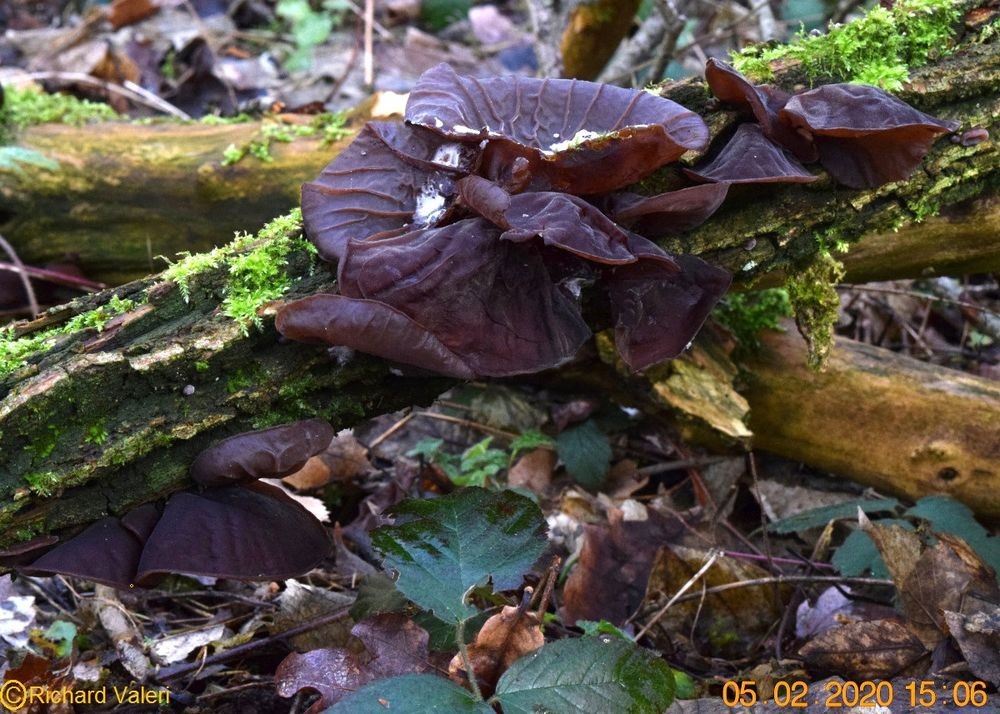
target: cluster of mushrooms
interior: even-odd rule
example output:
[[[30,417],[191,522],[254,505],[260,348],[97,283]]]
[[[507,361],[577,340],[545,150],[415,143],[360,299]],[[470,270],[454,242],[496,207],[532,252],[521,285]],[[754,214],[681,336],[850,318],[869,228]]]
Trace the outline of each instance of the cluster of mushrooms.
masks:
[[[791,95],[770,86],[755,86],[726,64],[711,59],[705,76],[715,97],[743,117],[727,144],[704,162],[682,172],[690,184],[650,198],[621,190],[689,152],[703,152],[709,145],[708,127],[697,114],[652,93],[575,80],[461,77],[443,63],[424,74],[411,92],[403,123],[370,122],[316,180],[303,187],[302,204],[306,233],[325,260],[337,263],[339,294],[317,294],[285,305],[277,315],[277,330],[290,339],[347,347],[459,379],[532,373],[570,361],[591,334],[580,312],[583,286],[604,287],[620,357],[636,371],[680,354],[731,283],[729,273],[694,256],[668,254],[652,240],[698,226],[719,208],[732,184],[816,181],[804,164],[818,162],[834,180],[851,188],[871,188],[910,176],[937,137],[958,125],[931,117],[874,87],[838,83]],[[161,509],[149,503],[121,517],[104,518],[64,544],[47,535],[0,553],[0,564],[33,574],[67,574],[119,587],[152,585],[170,572],[254,580],[284,578],[307,572],[331,551],[324,526],[282,490],[257,480],[287,476],[328,445],[334,432],[323,420],[310,420],[233,436],[202,452],[189,471],[201,492],[174,494]]]

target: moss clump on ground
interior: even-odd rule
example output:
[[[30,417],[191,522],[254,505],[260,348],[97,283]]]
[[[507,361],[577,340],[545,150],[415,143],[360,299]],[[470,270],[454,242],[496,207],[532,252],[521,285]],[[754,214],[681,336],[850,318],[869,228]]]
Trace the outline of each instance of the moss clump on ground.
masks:
[[[136,307],[135,301],[114,296],[106,305],[77,315],[63,324],[46,330],[42,330],[22,337],[16,337],[13,327],[0,330],[0,379],[3,379],[22,366],[29,357],[50,347],[57,338],[90,328],[101,331],[109,320]]]
[[[832,347],[834,330],[839,314],[840,302],[836,287],[844,275],[844,266],[828,252],[821,252],[815,261],[807,268],[786,282],[786,288],[798,329],[805,339],[808,347],[808,365],[817,370],[822,368]]]
[[[898,0],[890,10],[877,5],[868,11],[864,17],[847,24],[831,26],[826,34],[811,36],[802,31],[788,44],[775,46],[761,45],[748,48],[734,55],[733,64],[740,71],[757,81],[763,82],[773,78],[771,63],[780,60],[799,61],[809,79],[825,78],[876,85],[890,91],[898,91],[909,78],[909,69],[921,66],[950,51],[961,12],[953,0]]]
[[[324,113],[318,115],[308,124],[302,125],[286,123],[272,119],[265,119],[262,123],[258,136],[239,146],[231,144],[223,151],[222,166],[229,166],[237,163],[248,155],[253,156],[264,162],[274,161],[271,155],[271,147],[274,142],[289,143],[298,137],[321,136],[324,146],[350,135],[351,130],[343,128],[347,117],[342,113]]]
[[[107,104],[78,99],[66,94],[51,94],[30,88],[4,87],[4,104],[0,112],[0,123],[3,133],[45,123],[60,123],[78,126],[90,121],[110,120],[121,117]]]
[[[259,326],[261,322],[257,312],[264,304],[278,298],[290,288],[293,281],[285,269],[289,255],[297,251],[303,251],[311,255],[316,255],[316,248],[301,236],[301,209],[295,209],[288,214],[272,220],[255,235],[240,234],[230,243],[206,253],[187,256],[164,271],[163,278],[176,282],[185,300],[190,300],[190,282],[192,277],[207,270],[225,267],[229,274],[224,290],[222,305],[223,313],[240,324],[248,332],[250,325]]]

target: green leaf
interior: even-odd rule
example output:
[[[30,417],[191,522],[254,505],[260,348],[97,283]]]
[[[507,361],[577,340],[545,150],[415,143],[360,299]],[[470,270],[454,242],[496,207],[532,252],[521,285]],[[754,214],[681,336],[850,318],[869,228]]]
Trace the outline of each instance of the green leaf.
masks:
[[[513,462],[517,455],[522,451],[529,451],[544,446],[553,446],[554,442],[550,437],[536,430],[531,430],[523,433],[518,436],[511,442],[510,449],[510,461]]]
[[[494,714],[493,710],[485,703],[476,699],[470,692],[442,677],[428,674],[407,674],[370,683],[325,710],[326,714],[424,714],[436,713],[445,714]]]
[[[451,479],[455,484],[461,486],[484,486],[487,479],[495,475],[507,465],[508,458],[505,452],[501,450],[490,448],[492,437],[488,437],[470,447],[462,454],[459,465],[459,474]]]
[[[811,528],[824,526],[831,520],[855,517],[859,507],[867,514],[891,511],[898,507],[898,500],[890,499],[860,499],[801,512],[773,523],[768,527],[770,531],[780,534],[794,533]]]
[[[675,686],[671,669],[664,661],[647,650],[618,637],[605,636],[555,641],[516,661],[500,678],[493,701],[499,702],[505,714],[534,714],[545,711],[554,714],[604,714],[608,712],[628,712],[632,714],[662,714],[673,700]]]
[[[430,31],[437,31],[456,21],[464,19],[472,5],[472,0],[423,0],[421,4],[421,19]]]
[[[570,475],[580,484],[591,489],[598,489],[603,482],[609,467],[612,453],[608,438],[597,426],[592,419],[566,429],[557,436],[556,445],[558,455],[565,465]]]
[[[10,146],[0,147],[0,171],[9,171],[17,173],[23,173],[22,164],[39,167],[53,172],[59,169],[58,162],[34,150],[22,147]]]
[[[376,529],[372,534],[373,545],[382,554],[386,566],[398,572],[397,588],[418,606],[433,611],[440,619],[456,624],[474,615],[478,611],[465,603],[465,594],[473,587],[485,584],[490,577],[496,592],[519,586],[525,572],[534,564],[546,546],[544,517],[539,507],[527,498],[509,491],[493,492],[478,488],[466,488],[439,499],[403,501],[393,509],[398,523]]]
[[[856,529],[850,533],[841,545],[835,551],[831,559],[831,563],[838,572],[847,577],[861,576],[870,571],[872,577],[881,578],[889,578],[890,574],[875,544],[866,532]],[[909,521],[899,519],[881,519],[876,522],[881,526],[896,525],[911,531],[915,529]]]
[[[611,635],[619,637],[630,642],[633,641],[629,635],[619,628],[610,622],[603,619],[599,621],[587,620],[577,620],[575,625],[583,630],[585,636]]]
[[[354,603],[350,609],[350,615],[356,622],[378,614],[403,611],[408,606],[408,601],[398,590],[394,581],[383,573],[376,573],[364,577],[359,586],[357,596]]]
[[[982,560],[994,568],[1000,579],[1000,538],[990,536],[989,532],[975,520],[973,513],[966,505],[950,497],[941,495],[923,497],[912,507],[904,515],[925,519],[930,523],[932,530],[957,536],[966,541]]]
[[[74,641],[77,635],[77,627],[72,623],[65,621],[57,620],[48,628],[44,634],[45,641],[52,646],[52,650],[58,658],[65,658],[72,654]]]

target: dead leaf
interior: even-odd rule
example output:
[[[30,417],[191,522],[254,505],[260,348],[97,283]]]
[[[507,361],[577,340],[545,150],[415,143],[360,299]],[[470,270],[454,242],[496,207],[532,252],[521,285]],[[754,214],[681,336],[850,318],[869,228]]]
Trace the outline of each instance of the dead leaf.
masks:
[[[324,451],[312,458],[298,471],[283,478],[285,483],[299,490],[311,490],[324,486],[332,481],[345,481],[365,475],[373,469],[368,459],[366,448],[361,445],[350,430],[343,430],[335,437]]]
[[[883,619],[890,619],[899,615],[895,610],[887,605],[851,599],[845,593],[850,593],[850,589],[845,586],[835,587],[831,586],[820,595],[813,604],[805,600],[799,605],[796,615],[796,636],[803,640],[815,637],[837,627],[856,622]]]
[[[279,609],[274,614],[271,629],[272,634],[276,634],[321,616],[349,607],[353,602],[353,598],[331,590],[301,583],[293,579],[288,581],[285,589],[278,598]],[[310,630],[291,639],[290,644],[299,651],[308,651],[324,646],[345,644],[348,640],[350,619],[346,617],[318,628]]]
[[[151,0],[114,0],[108,8],[107,13],[108,20],[112,26],[116,30],[122,27],[136,23],[156,13],[160,8]]]
[[[507,480],[509,486],[526,488],[535,493],[543,494],[551,483],[557,460],[557,454],[550,448],[536,448],[520,457],[509,471]]]
[[[620,509],[611,509],[608,515],[609,525],[585,525],[584,544],[577,563],[571,571],[564,588],[562,616],[566,625],[573,625],[578,619],[595,620],[605,619],[620,626],[643,601],[651,567],[658,548],[662,545],[678,541],[685,527],[677,518],[650,509],[647,520],[626,521]]]
[[[644,477],[639,472],[637,463],[630,459],[623,459],[611,467],[605,482],[604,491],[613,499],[624,499],[628,498],[648,484],[650,477]]]
[[[917,566],[922,548],[922,541],[916,533],[896,525],[883,526],[873,523],[866,516],[860,519],[862,530],[869,535],[879,551],[897,587],[901,589],[906,580]]]
[[[290,698],[303,689],[314,689],[322,696],[305,713],[317,714],[370,681],[408,673],[430,671],[428,662],[428,633],[402,614],[382,614],[358,623],[351,631],[364,647],[357,648],[326,648],[288,655],[279,665],[275,673],[276,692],[282,697]]]
[[[819,672],[834,672],[850,680],[887,679],[912,665],[928,653],[920,640],[899,620],[876,620],[855,623],[831,630],[816,638],[800,648],[799,653],[811,670]]]
[[[537,615],[531,612],[521,612],[518,607],[504,606],[501,612],[490,617],[483,625],[475,640],[468,648],[469,660],[484,696],[490,696],[495,688],[497,679],[518,659],[544,645],[544,637]],[[464,684],[467,678],[464,662],[461,654],[456,654],[449,664],[449,675],[457,684]]]
[[[970,669],[976,677],[989,682],[995,686],[1000,687],[1000,606],[994,605],[990,611],[980,611],[970,615],[947,611],[943,614],[950,633],[964,656]]]

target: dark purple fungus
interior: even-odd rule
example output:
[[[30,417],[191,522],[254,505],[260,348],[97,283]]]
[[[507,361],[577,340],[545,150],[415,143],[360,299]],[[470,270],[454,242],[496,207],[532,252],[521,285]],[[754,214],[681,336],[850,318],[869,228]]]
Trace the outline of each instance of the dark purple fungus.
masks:
[[[384,358],[460,379],[472,379],[476,375],[467,364],[424,327],[397,309],[378,301],[350,298],[333,294],[316,294],[289,304],[277,314],[276,327],[280,333],[291,339],[303,342],[316,342],[348,347]]]
[[[81,578],[118,588],[126,588],[135,581],[136,568],[142,551],[142,542],[115,517],[106,517],[94,523],[71,539],[57,546],[28,565],[19,567],[22,572],[32,575],[53,575],[58,574]]]
[[[327,447],[335,434],[334,429],[323,419],[310,419],[254,431],[241,433],[218,442],[200,453],[190,467],[190,475],[195,481],[204,486],[226,485],[237,481],[264,478],[280,478],[299,470],[309,459]]]
[[[798,94],[790,99],[781,112],[782,119],[802,132],[812,136],[818,148],[820,162],[833,178],[851,188],[873,188],[888,182],[906,179],[915,170],[938,137],[957,128],[957,123],[938,119],[925,114],[878,88],[866,85],[832,84]]]
[[[136,579],[142,582],[167,572],[247,580],[283,579],[299,575],[312,569],[330,552],[330,541],[323,525],[300,505],[277,488],[251,480],[242,485],[209,489],[200,494],[179,493],[171,497],[139,557]]]
[[[302,189],[302,207],[305,230],[323,258],[330,261],[340,259],[349,239],[381,234],[393,234],[431,225],[444,213],[446,195],[451,189],[452,181],[472,168],[478,156],[478,148],[446,140],[422,128],[382,122],[370,122],[338,157],[326,167],[315,181],[305,184]]]
[[[791,97],[789,93],[770,85],[754,85],[731,66],[712,57],[706,64],[705,77],[711,91],[720,102],[732,106],[747,117],[751,117],[757,121],[764,135],[793,153],[798,160],[807,163],[816,161],[818,157],[817,150],[810,137],[796,132],[793,126],[782,120],[780,111]]]
[[[627,193],[611,194],[606,202],[608,213],[613,220],[634,230],[647,238],[659,238],[690,230],[700,225],[719,209],[727,195],[730,183],[726,182],[697,185],[648,197]]]
[[[0,567],[15,567],[29,563],[36,559],[46,550],[50,548],[58,542],[59,538],[54,535],[45,535],[36,537],[26,541],[12,545],[0,551]]]
[[[718,155],[708,163],[691,170],[684,170],[688,175],[699,180],[730,183],[806,183],[816,181],[816,177],[779,146],[767,138],[759,126],[751,123],[740,124],[734,135]]]
[[[523,159],[520,170],[531,174],[530,188],[540,190],[552,189],[580,195],[614,190],[636,181],[690,150],[700,151],[707,145],[708,131],[701,117],[671,101],[643,91],[625,89],[603,84],[573,80],[532,79],[513,76],[489,78],[462,77],[444,63],[424,73],[409,96],[405,116],[407,122],[432,130],[452,140],[475,143],[487,140],[479,174],[506,183],[507,174],[517,159]]]
[[[659,263],[646,261],[613,269],[607,281],[615,324],[614,332],[616,346],[624,362],[632,369],[638,371],[680,354],[695,336],[714,305],[725,293],[731,281],[730,273],[693,256],[679,255],[674,257],[681,271],[669,270]]]
[[[405,315],[432,334],[478,376],[504,376],[534,372],[558,366],[571,359],[590,334],[573,299],[553,285],[539,251],[498,240],[501,231],[482,218],[469,218],[444,227],[422,230],[390,238],[351,242],[338,270],[340,292],[347,297],[384,303]],[[397,336],[387,333],[381,340],[397,340]],[[295,302],[283,309],[294,309]]]

